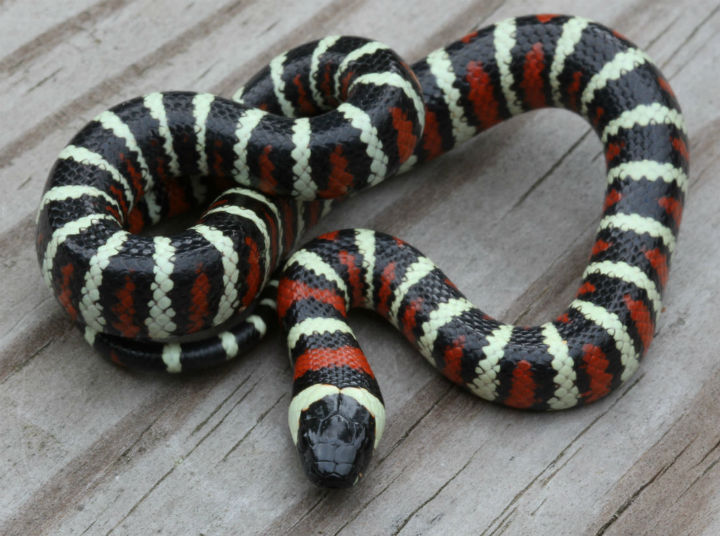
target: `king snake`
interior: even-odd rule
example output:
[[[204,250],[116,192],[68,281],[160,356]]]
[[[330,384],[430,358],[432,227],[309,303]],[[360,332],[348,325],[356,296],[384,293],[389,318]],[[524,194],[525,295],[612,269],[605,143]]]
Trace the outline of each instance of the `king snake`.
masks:
[[[351,486],[363,475],[383,431],[385,412],[378,384],[345,318],[354,306],[375,310],[389,321],[446,377],[488,401],[530,410],[556,410],[586,404],[603,397],[632,375],[653,337],[685,198],[689,158],[685,125],[672,88],[647,56],[617,32],[581,18],[557,15],[534,15],[507,20],[471,33],[409,67],[385,45],[357,37],[333,36],[302,45],[275,58],[229,100],[203,93],[165,92],[132,99],[98,115],[71,140],[50,171],[37,219],[37,251],[43,278],[91,344],[114,362],[128,367],[176,372],[210,367],[233,358],[259,340],[274,317],[279,317],[294,367],[293,397],[289,411],[290,430],[309,479],[325,487]],[[549,106],[566,108],[587,119],[604,144],[608,184],[596,239],[577,296],[562,315],[538,327],[513,326],[497,321],[473,306],[432,262],[404,241],[366,229],[344,230],[322,235],[294,253],[275,274],[303,232],[331,208],[334,201],[438,156],[481,131],[520,113]],[[207,197],[219,193],[197,224],[173,236],[137,235],[144,227],[204,204]]]

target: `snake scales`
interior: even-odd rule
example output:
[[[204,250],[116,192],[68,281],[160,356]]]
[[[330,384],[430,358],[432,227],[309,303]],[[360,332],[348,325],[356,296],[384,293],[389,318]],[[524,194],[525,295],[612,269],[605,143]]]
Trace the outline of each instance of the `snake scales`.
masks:
[[[649,58],[622,36],[598,24],[570,16],[534,15],[506,20],[474,32],[409,67],[385,45],[362,38],[333,36],[302,45],[274,59],[229,100],[207,94],[183,92],[155,93],[128,101],[98,115],[71,140],[51,170],[38,215],[37,250],[43,278],[92,345],[114,362],[130,367],[176,372],[212,366],[230,360],[261,338],[273,317],[280,317],[295,368],[289,427],[308,475],[317,484],[334,487],[353,485],[364,472],[384,427],[385,412],[378,384],[345,319],[350,308],[371,308],[389,320],[445,376],[485,399],[518,408],[552,410],[587,404],[605,395],[633,374],[652,339],[681,217],[688,172],[687,138],[682,116],[671,87]],[[368,230],[345,230],[323,235],[293,254],[275,280],[271,276],[291,252],[300,234],[331,208],[333,202],[441,154],[487,128],[523,112],[548,106],[560,107],[578,113],[590,123],[604,144],[608,183],[599,228],[577,297],[558,318],[536,327],[515,327],[495,320],[470,304],[434,264],[402,240]],[[205,203],[213,192],[221,192],[194,226],[173,236],[138,235],[142,228]],[[200,339],[176,338],[197,333]]]

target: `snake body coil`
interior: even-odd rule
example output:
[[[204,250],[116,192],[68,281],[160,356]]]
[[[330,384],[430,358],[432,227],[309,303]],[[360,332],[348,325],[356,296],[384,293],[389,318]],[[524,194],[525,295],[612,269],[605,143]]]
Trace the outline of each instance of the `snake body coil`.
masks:
[[[280,316],[295,370],[289,423],[308,476],[319,485],[350,486],[363,474],[384,426],[384,407],[377,383],[345,319],[350,307],[372,308],[389,320],[445,376],[483,398],[514,407],[541,410],[561,409],[596,401],[632,375],[652,339],[682,212],[689,161],[683,117],[669,84],[645,54],[617,33],[578,17],[537,15],[507,20],[472,33],[409,67],[384,45],[364,39],[334,36],[300,46],[276,58],[229,101],[208,94],[156,93],[127,102],[101,114],[72,139],[51,171],[39,212],[37,246],[43,277],[93,346],[118,363],[132,367],[178,371],[211,366],[232,358],[263,336],[272,317]],[[333,201],[443,153],[481,131],[522,112],[549,106],[566,108],[586,118],[604,143],[608,185],[598,232],[577,297],[559,318],[536,327],[514,327],[495,320],[471,305],[434,264],[402,240],[368,230],[344,230],[319,237],[290,257],[278,283],[270,277],[302,232],[330,208]],[[135,235],[142,227],[204,202],[210,186],[223,191],[193,227],[173,237]],[[220,330],[197,341],[178,341],[171,338],[214,328]]]

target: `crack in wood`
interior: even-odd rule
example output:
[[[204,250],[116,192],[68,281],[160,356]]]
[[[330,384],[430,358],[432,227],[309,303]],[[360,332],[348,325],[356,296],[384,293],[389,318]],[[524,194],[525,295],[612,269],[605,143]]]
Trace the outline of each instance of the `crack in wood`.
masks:
[[[443,392],[436,399],[429,409],[413,422],[411,426],[396,443],[394,443],[389,452],[375,464],[375,471],[379,470],[379,465],[387,459],[392,451],[396,448],[398,444],[406,439],[415,427],[427,417],[441,402],[451,392],[456,391],[456,386],[450,385],[447,390]],[[404,473],[400,470],[380,491],[369,498],[355,513],[352,517],[347,520],[333,535],[337,536],[366,510],[366,508],[387,491],[394,482]],[[474,456],[481,447],[479,447],[472,456]]]
[[[530,512],[530,516],[533,517],[547,501],[548,497],[544,497],[537,507],[533,510]]]
[[[234,444],[229,451],[225,454],[221,460],[221,462],[226,462],[229,457],[244,441],[255,429],[265,418],[279,403],[282,400],[287,396],[287,393],[283,393],[275,402],[258,417],[254,425],[243,435],[241,439]]]
[[[565,468],[572,459],[582,450],[582,446],[580,446],[569,456],[565,460],[560,466],[547,477],[540,482],[541,487],[546,487],[550,482],[561,470]],[[550,468],[550,464],[546,469],[546,470]]]
[[[499,523],[498,527],[486,536],[497,536],[502,534],[506,532],[509,528],[512,522],[516,515],[518,510],[517,505],[509,511],[503,520]],[[481,536],[485,536],[484,532]]]
[[[282,20],[280,19],[276,19],[276,20],[266,27],[262,34],[266,34],[278,25],[277,24]]]
[[[88,533],[96,523],[97,522],[97,518],[96,520],[94,520],[84,529],[82,533],[80,533],[80,536],[82,536]]]
[[[0,386],[8,380],[24,369],[32,360],[44,350],[53,342],[57,339],[54,337],[50,337],[45,341],[35,350],[30,353],[26,359],[22,361],[15,367],[9,371],[5,377],[4,376],[0,382]]]
[[[515,211],[540,185],[558,169],[567,158],[587,137],[592,131],[591,127],[587,129],[551,166],[546,172],[542,175],[522,194],[519,197],[506,213],[500,218],[501,220],[509,214]]]
[[[674,50],[662,64],[663,71],[665,68],[681,49],[683,49],[698,33],[703,26],[720,11],[720,3],[715,6],[715,7],[708,15],[697,24],[680,44]],[[680,66],[668,79],[676,77],[690,62],[683,62]],[[715,37],[712,34],[710,38]]]
[[[330,490],[324,489],[320,491],[318,499],[314,502],[292,526],[288,529],[287,533],[293,533],[295,528],[312,514],[324,501],[328,496],[330,494]]]
[[[49,301],[53,301],[53,296],[49,293],[44,297],[40,301],[35,303],[31,309],[27,311],[14,322],[6,331],[6,336],[11,336],[15,330],[18,325],[24,324],[25,319],[29,316],[31,316],[46,303]],[[72,331],[70,328],[63,335]],[[71,324],[68,323],[69,327],[76,327]],[[65,317],[58,317],[61,318]]]
[[[403,473],[404,472],[398,472],[395,476],[390,479],[388,483],[369,499],[363,503],[361,507],[348,519],[341,525],[339,529],[334,532],[332,536],[337,536],[355,520],[359,517],[361,513],[365,511],[369,505],[382,496]]]
[[[628,393],[642,378],[642,374],[620,394],[615,401],[576,435],[570,443],[563,448],[558,455],[539,472],[524,489],[517,493],[513,499],[500,514],[490,523],[480,536],[487,536],[498,535],[505,531],[512,515],[517,511],[515,504],[521,497],[549,468],[554,467],[557,463],[574,444],[603,417],[609,413]],[[427,499],[413,510],[410,514],[392,534],[397,535],[412,518],[418,512],[438,496],[472,461],[484,445],[480,445],[459,470]],[[401,473],[397,474],[379,493],[363,504],[353,517],[345,522],[335,534],[337,536],[376,499],[385,492]],[[580,446],[548,479],[554,477],[582,448]],[[432,407],[433,410],[441,400],[448,393],[444,393]],[[429,411],[414,423],[413,427],[430,413]],[[496,522],[500,523],[491,532],[487,532]],[[500,517],[504,518],[498,522]],[[453,390],[449,388],[448,392]],[[407,437],[407,434],[402,437]]]
[[[169,470],[164,473],[128,511],[105,535],[108,536],[114,532],[124,521],[128,519],[147,498],[175,471],[175,469],[184,463],[209,436],[223,423],[225,419],[236,407],[242,403],[245,399],[254,389],[261,380],[257,380],[250,388],[226,413],[206,434],[202,436],[194,446],[171,466]],[[263,413],[256,423],[243,437],[243,439],[249,434],[272,408]],[[278,401],[284,397],[284,394]],[[225,461],[226,455],[222,461]],[[276,402],[273,407],[278,403]],[[241,440],[236,446],[243,440]]]
[[[467,468],[481,449],[486,445],[483,443],[477,448],[463,465],[431,495],[421,503],[413,510],[409,514],[391,534],[393,536],[397,536],[417,513],[436,498],[451,482]]]
[[[538,305],[544,304],[540,310],[544,313],[549,313],[548,308],[543,299],[548,292],[552,292],[552,296],[560,296],[575,281],[579,279],[582,269],[586,266],[587,258],[585,254],[589,246],[585,237],[589,236],[590,231],[596,227],[600,217],[596,217],[586,226],[579,231],[574,239],[570,242],[561,256],[557,258],[529,284],[524,292],[516,298],[498,318],[512,318],[511,323],[517,325],[527,325],[539,320],[537,309]],[[543,285],[539,293],[534,289],[539,285]],[[524,304],[523,309],[518,313],[513,312]],[[564,270],[558,270],[559,265]],[[566,307],[566,301],[561,305]]]
[[[703,470],[701,474],[692,481],[679,496],[678,499],[682,497],[702,479],[720,462],[720,458],[717,458]]]
[[[29,94],[36,89],[43,85],[61,71],[62,71],[63,67],[61,66],[55,70],[51,73],[47,75],[30,87],[25,91],[25,95]]]
[[[601,526],[599,530],[595,534],[595,536],[601,536],[619,519],[644,491],[667,472],[695,440],[695,438],[689,442],[674,456],[672,460],[656,472],[653,476],[634,491],[631,495],[610,517],[606,523]]]
[[[692,481],[683,491],[679,496],[678,499],[684,496],[720,462],[720,457],[715,459],[695,478]],[[720,440],[717,441],[692,468],[697,468],[705,462],[710,455],[720,447]]]
[[[210,414],[197,425],[189,435],[193,436],[209,422],[226,402],[238,392],[249,380],[252,376],[252,373],[243,379],[210,413]],[[241,399],[241,401],[254,389],[257,384],[257,381]],[[227,412],[221,420],[222,421],[227,416]],[[231,412],[237,404],[230,410]]]
[[[29,184],[33,177],[32,175],[29,175],[25,180],[20,183],[16,189],[18,191],[22,189],[28,184]]]
[[[260,383],[262,379],[255,382],[241,398],[236,402],[231,407],[214,426],[210,428],[206,434],[201,437],[201,438],[192,450],[188,454],[188,456],[201,444],[216,430],[224,423],[226,418],[240,405],[244,402],[247,397],[253,392],[256,386]]]
[[[149,431],[156,425],[159,420],[163,415],[168,406],[164,407],[162,412],[158,413],[154,418],[150,420],[149,424],[139,433],[134,441],[116,458],[116,462],[128,458],[130,454],[142,440]]]
[[[678,13],[671,21],[646,44],[642,48],[647,51],[649,51],[657,41],[667,33],[678,21],[682,17],[682,13]]]
[[[144,500],[150,496],[174,471],[178,464],[176,462],[170,469],[163,474],[161,478],[154,483],[131,508],[106,534],[105,536],[109,536],[123,523],[132,515]]]
[[[455,391],[456,387],[451,383],[430,405],[406,430],[387,450],[383,456],[379,458],[375,464],[377,468],[393,453],[396,448],[402,444],[422,421],[427,418],[450,393]],[[430,381],[443,381],[440,377]]]
[[[110,430],[72,459],[64,464],[60,470],[47,478],[45,485],[25,499],[22,506],[16,508],[15,515],[0,525],[0,534],[44,534],[78,498],[84,496],[101,483],[115,464],[105,461],[110,457],[118,458],[117,453],[124,451],[123,442],[127,437],[127,431],[137,422],[153,419],[164,412],[174,401],[174,390],[169,388],[157,394],[140,407],[125,417]]]
[[[554,467],[557,463],[574,444],[582,437],[597,423],[605,416],[609,414],[614,408],[640,381],[645,374],[639,376],[620,393],[608,406],[603,412],[598,415],[587,425],[556,455],[554,459],[535,475],[525,487],[515,494],[513,498],[492,521],[488,525],[483,531],[480,536],[491,536],[494,532],[487,532],[501,519],[540,478],[550,467]]]
[[[530,313],[533,308],[540,302],[542,302],[544,297],[550,290],[549,286],[545,286],[535,297],[526,304],[525,308],[512,319],[510,323],[517,326],[521,319]],[[514,304],[519,303],[522,296],[520,296],[512,303]],[[533,283],[537,282],[541,278],[537,278]]]
[[[720,440],[718,440],[704,455],[699,462],[696,463],[695,466],[696,467],[700,466],[709,456],[709,455],[720,447]]]
[[[332,536],[337,536],[366,510],[369,505],[373,503],[376,499],[380,498],[404,472],[400,471],[391,478],[387,484],[367,500],[362,505],[354,514],[354,515],[344,522],[341,526]],[[445,391],[436,399],[431,408],[415,421],[411,427],[413,429],[435,409],[444,398],[451,392],[455,390],[455,386],[450,385],[448,389]],[[403,438],[393,445],[393,450],[398,443],[406,438],[412,430],[408,430],[402,437]],[[389,453],[379,461],[377,465],[389,457]],[[481,446],[473,453],[472,457],[480,450]]]

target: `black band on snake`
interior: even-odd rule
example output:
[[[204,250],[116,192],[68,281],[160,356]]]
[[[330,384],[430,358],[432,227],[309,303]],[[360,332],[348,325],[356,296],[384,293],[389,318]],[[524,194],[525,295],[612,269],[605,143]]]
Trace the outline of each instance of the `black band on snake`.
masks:
[[[322,486],[351,486],[362,476],[383,430],[385,412],[378,384],[345,318],[352,307],[371,308],[386,318],[446,377],[486,400],[518,408],[552,410],[587,404],[606,395],[633,374],[652,339],[682,213],[689,160],[683,117],[669,84],[645,54],[617,33],[585,19],[558,15],[534,15],[500,22],[472,33],[409,67],[385,45],[361,38],[332,36],[300,46],[274,59],[231,99],[185,92],[155,93],[120,104],[96,117],[65,147],[50,174],[38,216],[37,249],[43,277],[90,343],[116,363],[135,368],[181,371],[213,366],[238,356],[263,336],[271,319],[280,316],[295,370],[289,425],[309,478]],[[293,254],[276,280],[270,277],[291,251],[301,233],[330,209],[333,202],[441,154],[487,128],[523,112],[549,106],[565,108],[586,117],[604,144],[608,184],[597,236],[576,298],[559,317],[535,328],[502,324],[471,305],[434,264],[402,240],[369,230],[345,230],[323,235]],[[211,192],[221,192],[194,226],[172,237],[136,235],[145,226],[204,204]],[[176,339],[189,334],[206,335],[198,340]]]

